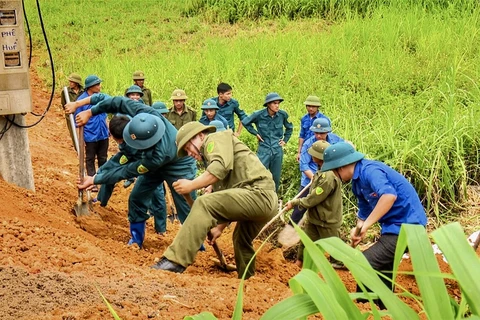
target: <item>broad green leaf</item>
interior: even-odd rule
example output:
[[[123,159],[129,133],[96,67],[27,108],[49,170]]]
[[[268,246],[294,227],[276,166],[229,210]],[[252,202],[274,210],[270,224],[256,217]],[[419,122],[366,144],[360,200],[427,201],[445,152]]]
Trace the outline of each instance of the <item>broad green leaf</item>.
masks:
[[[296,319],[308,316],[309,315],[314,314],[319,311],[316,306],[311,299],[308,294],[297,294],[285,299],[268,309],[260,319],[263,320],[287,320]]]
[[[397,297],[380,279],[375,270],[370,265],[362,253],[358,250],[352,248],[346,244],[340,239],[336,237],[329,238],[318,240],[316,243],[329,253],[336,259],[342,261],[351,272],[357,281],[361,283],[380,296],[383,303],[384,303],[392,317],[396,319],[419,319],[418,314]]]
[[[402,241],[406,239],[408,246],[413,268],[415,272],[415,276],[422,298],[426,314],[428,315],[429,319],[453,319],[454,315],[450,303],[450,299],[443,279],[438,277],[434,277],[428,274],[440,274],[441,272],[434,254],[428,237],[425,228],[420,225],[403,224],[401,230],[399,238]],[[403,254],[403,249],[400,253],[397,247],[396,255]]]
[[[296,231],[300,236],[301,240],[305,246],[305,251],[307,251],[310,258],[316,267],[313,271],[319,270],[326,283],[332,290],[336,300],[344,308],[345,312],[353,318],[357,318],[362,315],[355,304],[350,298],[349,294],[344,284],[325,256],[322,248],[317,246],[296,224],[293,224]],[[304,268],[309,267],[304,264]]]
[[[190,316],[185,317],[184,320],[217,320],[217,318],[210,312],[203,312],[199,314],[198,315]]]
[[[446,257],[453,273],[456,277],[473,315],[480,316],[480,260],[466,240],[460,224],[456,223],[452,223],[432,232],[432,236]]]
[[[355,319],[353,315],[349,315],[348,318],[342,307],[335,298],[333,291],[315,272],[304,268],[300,273],[290,280],[290,283],[295,282],[302,286],[305,291],[310,297],[315,304],[320,314],[326,319]]]

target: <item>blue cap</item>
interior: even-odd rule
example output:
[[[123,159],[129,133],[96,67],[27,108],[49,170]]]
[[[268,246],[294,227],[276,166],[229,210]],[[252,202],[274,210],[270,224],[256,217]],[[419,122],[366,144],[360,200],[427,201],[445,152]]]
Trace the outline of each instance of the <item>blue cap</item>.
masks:
[[[268,93],[265,99],[263,106],[267,106],[267,104],[274,101],[278,101],[283,102],[284,100],[278,93],[274,92],[270,93]]]
[[[209,109],[213,109],[218,110],[219,108],[215,100],[211,99],[208,99],[204,101],[201,107],[202,110]]]
[[[357,151],[355,149],[351,144],[344,142],[339,142],[326,148],[324,152],[323,163],[321,170],[322,172],[327,171],[345,166],[356,162],[364,158],[364,154]]]
[[[85,89],[87,89],[98,84],[102,82],[102,81],[98,76],[94,75],[89,75],[85,80]]]
[[[213,120],[208,124],[211,126],[215,126],[216,128],[216,132],[225,131],[226,129],[224,125],[221,121],[217,120]]]
[[[147,149],[151,147],[161,140],[164,134],[165,130],[165,125],[162,120],[158,117],[147,113],[138,113],[125,127],[123,133],[123,137],[125,142],[130,146],[136,149],[142,150]]]
[[[317,118],[319,119],[315,119],[311,127],[310,126],[310,131],[317,133],[327,133],[332,131],[332,129],[329,124],[329,122],[327,119],[323,118]]]

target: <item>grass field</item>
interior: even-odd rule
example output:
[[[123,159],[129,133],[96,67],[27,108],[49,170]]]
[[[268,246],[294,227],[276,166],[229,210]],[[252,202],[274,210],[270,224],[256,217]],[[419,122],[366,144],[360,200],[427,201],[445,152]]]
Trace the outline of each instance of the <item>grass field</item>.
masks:
[[[286,100],[281,106],[290,113],[291,120],[296,126],[294,135],[287,146],[281,192],[286,200],[297,192],[300,174],[295,159],[299,119],[305,112],[302,102],[310,94],[319,95],[323,104],[321,111],[332,119],[334,132],[353,143],[369,157],[383,161],[400,171],[412,181],[430,214],[447,219],[458,213],[466,196],[466,185],[477,182],[479,174],[479,129],[478,125],[480,96],[479,7],[469,2],[424,1],[414,4],[410,2],[395,6],[389,3],[368,2],[368,10],[343,7],[341,16],[315,12],[305,18],[280,11],[275,15],[241,16],[237,7],[234,21],[225,18],[225,3],[231,6],[232,1],[210,1],[211,7],[201,7],[202,1],[155,1],[107,0],[99,2],[47,0],[42,3],[42,12],[55,64],[58,89],[66,83],[65,76],[72,72],[79,72],[83,77],[93,73],[104,79],[103,92],[119,96],[131,82],[131,72],[140,69],[147,74],[146,86],[152,89],[154,100],[167,101],[175,88],[184,88],[189,96],[188,104],[198,109],[203,100],[216,94],[216,86],[221,80],[234,86],[234,95],[247,113],[261,108],[265,94],[277,91]],[[46,82],[51,84],[46,53],[33,2],[26,4],[33,35],[34,54],[40,57],[39,69]],[[255,139],[244,130],[241,138],[254,148]]]

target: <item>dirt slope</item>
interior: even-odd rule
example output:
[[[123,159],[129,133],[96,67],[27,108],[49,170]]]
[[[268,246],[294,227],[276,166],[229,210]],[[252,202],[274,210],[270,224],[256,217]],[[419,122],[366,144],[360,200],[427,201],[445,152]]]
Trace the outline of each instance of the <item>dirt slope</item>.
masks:
[[[97,289],[101,291],[123,319],[178,319],[204,311],[210,311],[220,319],[231,319],[239,283],[235,273],[227,274],[216,269],[210,259],[215,256],[213,249],[208,247],[206,252],[199,253],[194,264],[181,275],[149,269],[172,241],[180,225],[169,223],[167,235],[163,237],[154,236],[152,222],[148,223],[145,251],[126,246],[129,236],[126,214],[128,193],[123,187],[117,188],[107,208],[95,204],[95,213],[89,217],[78,219],[71,212],[78,195],[74,183],[77,172],[77,158],[70,141],[57,94],[54,105],[48,115],[40,124],[29,130],[29,135],[34,173],[36,192],[27,191],[0,180],[0,299],[0,319],[107,319],[111,317]],[[257,275],[245,283],[244,319],[258,319],[268,308],[289,295],[288,280],[300,270],[290,262],[285,261],[281,251],[267,246],[257,258]],[[31,75],[35,112],[42,112],[48,102],[49,93],[34,71]],[[234,260],[230,234],[220,237],[219,244],[230,260]],[[348,271],[340,271],[341,277],[352,292],[355,286]],[[404,286],[415,288],[415,282],[407,277]],[[28,123],[34,122],[34,116],[28,115]],[[411,268],[408,263],[401,267],[407,271]],[[115,153],[115,146],[111,146],[111,153]]]

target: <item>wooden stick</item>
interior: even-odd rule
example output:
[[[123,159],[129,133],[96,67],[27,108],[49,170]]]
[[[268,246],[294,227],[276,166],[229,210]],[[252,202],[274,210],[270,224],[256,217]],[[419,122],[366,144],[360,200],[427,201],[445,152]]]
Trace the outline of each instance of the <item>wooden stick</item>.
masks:
[[[275,220],[287,211],[289,211],[284,208],[267,223],[261,230],[255,238],[258,238],[260,234],[262,234]],[[293,198],[290,200],[294,200],[296,199],[302,194],[310,188],[312,181],[310,181],[310,183],[306,186]]]

